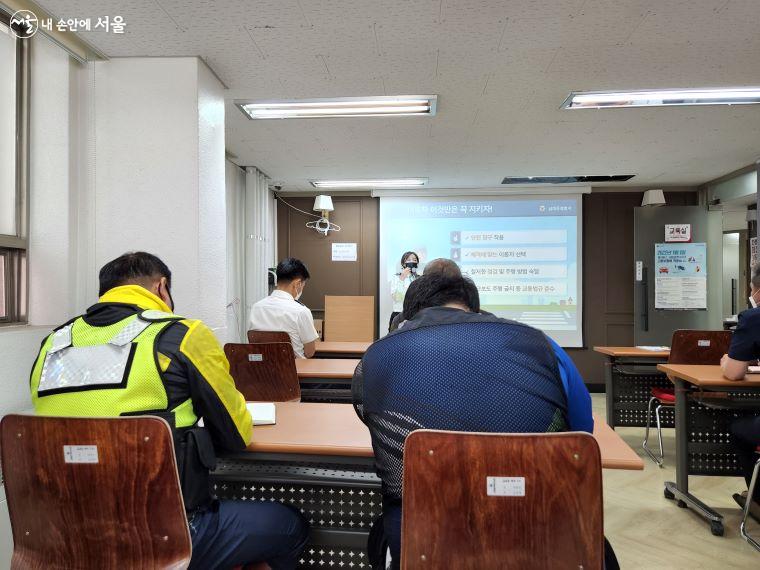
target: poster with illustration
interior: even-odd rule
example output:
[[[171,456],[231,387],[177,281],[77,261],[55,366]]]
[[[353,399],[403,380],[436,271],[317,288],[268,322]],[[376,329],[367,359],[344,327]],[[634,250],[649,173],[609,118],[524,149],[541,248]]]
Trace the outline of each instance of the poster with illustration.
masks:
[[[706,243],[657,243],[655,247],[655,309],[672,310],[707,309],[707,286]]]

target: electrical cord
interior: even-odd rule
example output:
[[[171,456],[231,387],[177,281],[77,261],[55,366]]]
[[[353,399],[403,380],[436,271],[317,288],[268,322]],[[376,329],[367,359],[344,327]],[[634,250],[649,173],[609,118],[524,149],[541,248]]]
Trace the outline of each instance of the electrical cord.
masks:
[[[277,194],[275,192],[274,196],[275,194],[276,199],[292,209],[304,214],[310,216],[320,219],[323,217],[309,212],[304,211],[294,206],[283,199]]]

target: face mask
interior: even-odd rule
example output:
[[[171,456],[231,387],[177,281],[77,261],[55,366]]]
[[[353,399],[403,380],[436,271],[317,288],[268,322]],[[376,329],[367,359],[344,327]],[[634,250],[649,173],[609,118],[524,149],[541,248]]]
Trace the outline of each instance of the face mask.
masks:
[[[301,297],[303,293],[303,288],[304,290],[303,286],[299,291],[295,297],[295,300],[299,300]]]
[[[170,288],[166,285],[164,285],[164,288],[169,299],[169,308],[170,308],[173,313],[174,311],[174,304],[173,299],[171,295]]]
[[[170,307],[173,313],[175,307],[171,293],[169,288],[167,288],[167,294],[169,298],[170,303]]]
[[[418,263],[416,262],[411,262],[409,261],[404,264],[406,268],[412,269],[416,269],[418,267]]]
[[[753,296],[751,296],[747,299],[749,299],[749,302],[752,308],[757,308],[758,306]]]

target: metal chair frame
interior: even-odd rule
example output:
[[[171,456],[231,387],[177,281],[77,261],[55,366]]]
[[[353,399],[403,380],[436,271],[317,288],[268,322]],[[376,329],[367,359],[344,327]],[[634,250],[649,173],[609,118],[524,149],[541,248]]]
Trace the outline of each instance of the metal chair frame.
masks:
[[[645,434],[642,446],[649,457],[661,468],[663,468],[664,460],[664,448],[663,444],[660,411],[663,406],[667,406],[671,407],[675,404],[663,403],[659,398],[652,396],[648,402],[647,413],[647,419],[645,429]],[[651,424],[652,406],[655,401],[659,402],[654,412],[656,422],[659,448],[659,456],[654,453],[648,446],[649,435]]]
[[[760,459],[759,457],[754,467],[743,510],[743,516],[740,525],[740,535],[751,545],[757,550],[760,551],[760,541],[747,533],[746,526],[747,521],[750,515],[750,507],[753,501],[754,492],[757,485],[760,471]]]

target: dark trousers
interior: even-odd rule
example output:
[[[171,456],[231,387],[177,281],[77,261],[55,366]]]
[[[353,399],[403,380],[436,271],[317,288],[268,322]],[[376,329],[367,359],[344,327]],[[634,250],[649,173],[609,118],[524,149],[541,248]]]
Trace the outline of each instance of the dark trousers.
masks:
[[[756,462],[760,456],[755,451],[760,444],[760,416],[751,416],[737,419],[732,422],[730,428],[741,469],[748,486],[749,486],[753,470]],[[757,485],[753,497],[755,501],[760,502],[760,485]]]
[[[402,509],[400,505],[385,505],[383,511],[383,522],[385,535],[392,557],[391,570],[400,570],[401,532],[401,519]],[[620,567],[610,543],[605,538],[604,551],[604,566],[605,570],[619,570]]]
[[[217,501],[208,509],[194,514],[189,521],[192,544],[192,557],[189,569],[209,570],[218,568],[228,570],[235,566],[264,561],[274,570],[295,570],[300,555],[308,540],[308,523],[297,510],[276,502],[244,501],[224,501]]]
[[[391,313],[389,321],[389,332],[391,332],[396,329],[393,326],[393,322],[396,317],[401,313],[399,312],[395,312],[395,311]]]

